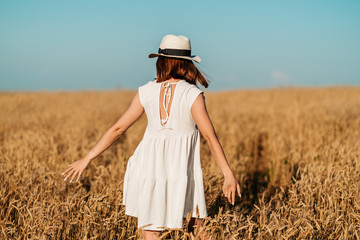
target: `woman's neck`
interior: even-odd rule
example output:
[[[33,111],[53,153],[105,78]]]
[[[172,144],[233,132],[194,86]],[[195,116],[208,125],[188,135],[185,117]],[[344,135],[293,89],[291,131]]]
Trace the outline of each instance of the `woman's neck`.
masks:
[[[169,82],[177,82],[181,80],[182,79],[177,79],[171,78],[164,81]]]

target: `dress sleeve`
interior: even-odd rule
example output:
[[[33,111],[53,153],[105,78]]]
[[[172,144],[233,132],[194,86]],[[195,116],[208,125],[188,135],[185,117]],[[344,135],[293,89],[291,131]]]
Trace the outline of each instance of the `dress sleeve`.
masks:
[[[190,110],[195,100],[198,96],[199,94],[203,93],[205,93],[201,90],[196,86],[195,86],[191,88],[188,93],[189,105],[189,110]]]
[[[143,90],[144,92],[144,85],[139,87],[138,86],[138,90],[140,102],[143,107],[144,107],[144,98],[143,94],[144,96]]]
[[[149,88],[152,83],[152,81],[149,81],[149,82],[139,87],[138,88],[139,96],[141,104],[144,108],[145,108],[147,101],[149,93]]]

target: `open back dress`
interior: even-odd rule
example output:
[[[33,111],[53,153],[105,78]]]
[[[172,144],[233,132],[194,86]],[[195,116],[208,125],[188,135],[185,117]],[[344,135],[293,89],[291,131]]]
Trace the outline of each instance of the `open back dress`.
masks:
[[[199,131],[191,114],[191,106],[199,94],[203,92],[198,87],[183,80],[175,82],[175,87],[173,91],[169,82],[158,83],[154,80],[149,82],[138,89],[141,104],[144,108],[148,122],[143,138],[128,161],[123,182],[123,205],[125,205],[125,214],[138,218],[138,228],[143,227],[144,230],[164,230],[164,225],[168,228],[182,228],[183,220],[190,211],[193,217],[203,218],[208,216],[206,206],[200,156],[200,138]],[[160,103],[167,111],[165,96],[170,98],[172,94],[171,107],[163,122],[160,115]],[[164,98],[159,98],[162,87],[164,92]]]

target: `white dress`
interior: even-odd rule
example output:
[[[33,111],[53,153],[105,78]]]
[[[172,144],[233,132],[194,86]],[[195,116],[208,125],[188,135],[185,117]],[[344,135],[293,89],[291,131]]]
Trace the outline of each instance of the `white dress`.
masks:
[[[192,117],[190,109],[197,96],[203,92],[198,87],[183,80],[176,83],[170,110],[166,124],[162,124],[160,116],[160,104],[163,104],[160,93],[162,83],[158,83],[154,80],[138,88],[141,103],[144,107],[148,122],[147,127],[142,140],[128,161],[123,184],[123,205],[125,205],[125,214],[138,218],[138,228],[142,227],[146,230],[164,230],[163,226],[170,228],[182,228],[183,220],[187,216],[188,212],[192,212],[192,217],[204,218],[208,215],[206,206],[200,157],[200,138],[199,131]]]

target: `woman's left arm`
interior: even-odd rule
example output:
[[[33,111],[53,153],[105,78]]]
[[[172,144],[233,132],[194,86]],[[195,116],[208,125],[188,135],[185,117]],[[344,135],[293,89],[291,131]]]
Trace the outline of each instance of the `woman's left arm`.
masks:
[[[67,175],[64,180],[69,179],[71,183],[77,175],[77,181],[78,181],[84,169],[88,166],[90,162],[102,153],[107,149],[133,124],[139,119],[144,112],[144,109],[140,101],[139,95],[138,91],[134,97],[130,106],[122,116],[118,120],[114,125],[109,128],[92,149],[88,152],[86,156],[71,164],[68,167],[62,174],[63,175],[67,173]]]

